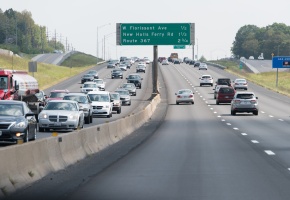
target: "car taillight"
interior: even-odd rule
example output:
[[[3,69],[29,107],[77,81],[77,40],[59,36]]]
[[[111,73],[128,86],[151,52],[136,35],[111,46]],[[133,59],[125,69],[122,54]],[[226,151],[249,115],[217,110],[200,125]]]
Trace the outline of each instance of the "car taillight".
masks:
[[[251,103],[254,103],[252,104],[256,103],[256,100],[251,100]]]
[[[178,94],[177,98],[181,98],[180,94],[179,96]]]
[[[240,103],[240,100],[234,100],[235,103]]]
[[[193,95],[189,95],[189,97],[193,97]]]

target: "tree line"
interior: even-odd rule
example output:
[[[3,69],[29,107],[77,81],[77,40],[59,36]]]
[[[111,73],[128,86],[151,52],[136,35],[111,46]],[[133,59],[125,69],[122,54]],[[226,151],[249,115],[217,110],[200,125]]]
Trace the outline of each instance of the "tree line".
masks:
[[[283,23],[274,23],[265,27],[260,28],[254,25],[246,25],[240,28],[237,33],[235,37],[231,51],[236,58],[244,57],[249,59],[249,56],[254,56],[255,60],[262,52],[265,59],[272,59],[272,56],[290,56],[290,27]]]
[[[55,50],[59,50],[64,51],[65,49],[63,44],[59,40],[58,42],[56,37],[49,38],[47,32],[47,27],[37,25],[32,18],[32,14],[25,10],[21,12],[17,12],[10,8],[4,12],[0,8],[0,48],[11,50],[15,53],[37,54],[42,53],[51,53],[55,51]]]

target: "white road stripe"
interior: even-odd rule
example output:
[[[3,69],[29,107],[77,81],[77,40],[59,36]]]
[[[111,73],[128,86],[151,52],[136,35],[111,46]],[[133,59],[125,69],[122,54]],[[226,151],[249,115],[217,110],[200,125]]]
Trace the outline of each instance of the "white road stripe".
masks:
[[[260,143],[256,140],[251,140],[252,143]]]
[[[225,123],[230,126],[232,124],[229,123]]]
[[[269,150],[267,150],[263,151],[269,155],[275,155],[275,153],[273,151]]]
[[[279,119],[279,121],[285,121],[283,119]]]
[[[245,136],[249,135],[246,133],[241,133],[241,135]]]
[[[236,127],[232,128],[235,130],[240,130]]]

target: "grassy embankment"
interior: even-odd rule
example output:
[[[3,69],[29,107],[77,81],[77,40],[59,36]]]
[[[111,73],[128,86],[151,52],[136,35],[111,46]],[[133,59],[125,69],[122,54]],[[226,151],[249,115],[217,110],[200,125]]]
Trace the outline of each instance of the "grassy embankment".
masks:
[[[76,75],[86,70],[95,66],[96,58],[90,55],[85,54],[81,53],[76,53],[69,58],[60,66],[42,63],[37,63],[37,72],[33,73],[28,73],[35,77],[38,81],[40,89],[43,90],[56,84],[68,78]],[[14,56],[12,57],[10,56],[0,55],[0,68],[4,69],[23,70],[28,71],[28,64],[31,60],[26,55],[22,58]]]
[[[254,83],[277,92],[285,95],[290,96],[290,72],[286,72],[278,71],[278,87],[276,87],[276,72],[269,72],[256,74],[252,73],[248,73],[243,70],[239,70],[239,64],[235,62],[231,61],[228,61],[221,60],[217,61],[209,61],[211,62],[219,64],[226,67],[228,72],[233,73],[250,81]]]

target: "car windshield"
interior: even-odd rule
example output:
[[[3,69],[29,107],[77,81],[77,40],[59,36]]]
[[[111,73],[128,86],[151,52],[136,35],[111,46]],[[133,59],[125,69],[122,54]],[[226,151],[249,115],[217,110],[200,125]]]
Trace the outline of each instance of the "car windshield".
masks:
[[[125,84],[124,83],[123,88],[132,88],[134,86],[130,84]]]
[[[247,81],[243,79],[238,79],[234,81],[237,83],[245,83]]]
[[[83,88],[97,88],[97,85],[95,84],[90,84],[92,83],[88,84],[85,83],[83,86]]]
[[[129,92],[127,91],[116,91],[121,95],[129,95]]]
[[[110,95],[112,96],[111,97],[115,100],[120,100],[120,95],[118,93],[114,93]]]
[[[113,70],[113,73],[123,72],[121,70]]]
[[[77,101],[79,103],[88,103],[88,99],[84,96],[80,96],[74,95],[76,96],[66,96],[62,99],[66,100],[70,100]]]
[[[103,82],[103,80],[97,80],[93,81],[96,82],[98,84],[102,84]]]
[[[108,95],[106,94],[89,94],[89,96],[92,101],[105,102],[109,102],[110,100]]]
[[[74,103],[66,102],[50,102],[52,101],[48,102],[48,103],[44,109],[45,110],[62,110],[73,111],[77,111],[77,108]]]
[[[21,105],[17,104],[0,104],[0,116],[23,116],[23,107]]]
[[[139,79],[141,78],[137,75],[130,75],[129,74],[128,79]]]
[[[50,98],[62,98],[67,94],[64,92],[51,92],[50,94]]]
[[[94,75],[90,74],[86,74],[82,77],[87,77],[85,78],[89,77],[92,77]]]

